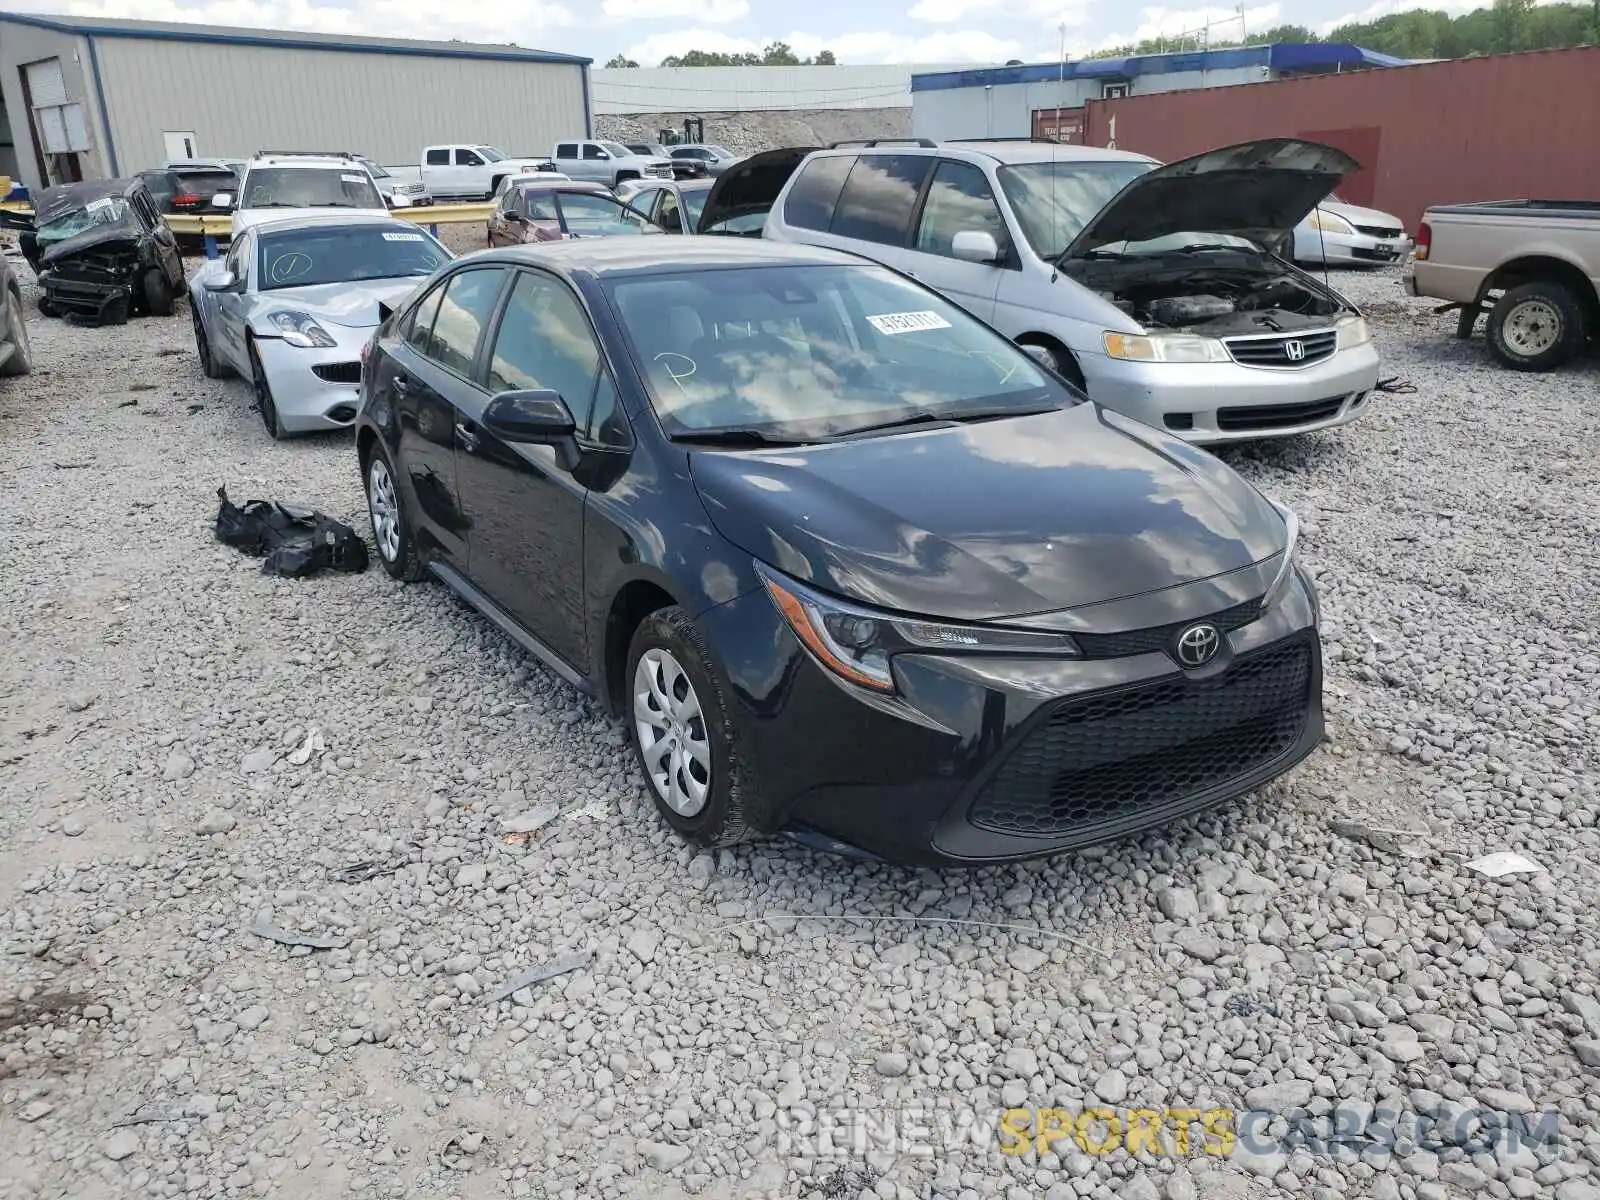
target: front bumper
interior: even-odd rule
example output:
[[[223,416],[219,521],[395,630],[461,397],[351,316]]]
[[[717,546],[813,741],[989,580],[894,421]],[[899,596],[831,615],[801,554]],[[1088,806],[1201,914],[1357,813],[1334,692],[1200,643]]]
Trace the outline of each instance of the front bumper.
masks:
[[[1320,237],[1310,236],[1300,238],[1296,247],[1296,259],[1305,262],[1326,263],[1332,265],[1384,265],[1403,261],[1412,249],[1412,240],[1404,236],[1388,238],[1359,233],[1353,234],[1325,234]]]
[[[1313,597],[1299,576],[1287,594],[1267,613],[1223,635],[1223,651],[1201,671],[1182,672],[1164,649],[1100,660],[903,655],[895,660],[901,695],[890,702],[842,684],[801,649],[765,594],[757,591],[699,616],[702,631],[728,672],[737,747],[759,785],[753,824],[771,833],[783,829],[905,863],[977,865],[1046,856],[1125,836],[1210,807],[1265,784],[1312,753],[1322,737],[1321,668]]]
[[[133,301],[132,278],[117,282],[81,279],[63,275],[53,268],[46,268],[37,276],[41,296],[58,314],[97,321],[103,321],[113,304],[122,303],[130,310]]]
[[[1379,376],[1379,355],[1371,342],[1339,352],[1308,367],[1293,369],[1246,367],[1233,362],[1188,364],[1131,362],[1088,353],[1078,355],[1089,395],[1103,405],[1196,444],[1214,444],[1299,434],[1348,424],[1364,414]]]
[[[341,344],[330,348],[303,348],[291,346],[277,338],[258,338],[255,343],[269,384],[281,427],[288,433],[301,433],[349,428],[357,415],[360,387],[360,350],[370,330],[355,330],[338,327],[330,330]],[[351,339],[352,334],[360,334],[360,340]]]

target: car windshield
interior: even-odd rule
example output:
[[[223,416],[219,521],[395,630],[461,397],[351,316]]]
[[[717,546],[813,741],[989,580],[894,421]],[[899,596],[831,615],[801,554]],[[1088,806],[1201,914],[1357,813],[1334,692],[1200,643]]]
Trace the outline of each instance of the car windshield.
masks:
[[[680,193],[680,205],[686,217],[683,224],[686,230],[692,232],[698,229],[709,189],[686,189]]]
[[[36,231],[37,242],[41,247],[64,240],[95,229],[119,227],[134,230],[138,230],[138,224],[126,199],[121,196],[107,196],[89,201],[85,206],[41,224]]]
[[[479,146],[474,148],[479,155],[487,162],[496,162],[505,160],[507,157],[504,153],[493,147],[483,146]]]
[[[731,158],[735,156],[732,153],[724,148],[719,146],[711,145],[704,148],[718,158]]]
[[[383,179],[391,177],[390,173],[382,166],[368,160],[362,160],[363,164],[375,178]]]
[[[1133,160],[1092,162],[1066,160],[1004,166],[997,171],[998,179],[1031,248],[1043,260],[1054,261],[1097,213],[1130,182],[1154,168],[1155,164]]]
[[[609,141],[599,143],[602,148],[612,155],[618,157],[627,157],[630,153],[627,148],[618,143]]]
[[[384,224],[356,225],[339,223],[320,228],[304,228],[266,233],[260,238],[259,257],[260,290],[265,291],[354,281],[429,275],[451,257],[441,245],[421,230],[392,227]]]
[[[250,170],[246,180],[243,208],[313,208],[317,207],[384,208],[384,203],[372,179],[363,168],[278,168],[264,167]]]
[[[1076,396],[1005,339],[941,298],[879,267],[841,264],[755,267],[675,272],[615,280],[606,286],[644,375],[653,404],[669,436],[709,438],[717,434],[761,440],[806,442],[922,419],[981,419],[1075,403]]]
[[[567,233],[576,237],[623,236],[660,232],[641,215],[613,196],[597,192],[555,192],[531,196],[529,200],[530,219],[561,221]]]

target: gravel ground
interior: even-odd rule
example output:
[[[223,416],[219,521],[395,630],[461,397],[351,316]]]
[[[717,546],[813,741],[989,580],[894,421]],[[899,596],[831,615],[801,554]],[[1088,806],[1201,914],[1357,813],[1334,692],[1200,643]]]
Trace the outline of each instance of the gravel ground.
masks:
[[[397,586],[382,572],[280,582],[211,539],[216,489],[315,503],[366,528],[348,439],[267,440],[242,383],[205,381],[193,356],[188,314],[92,331],[36,320],[37,373],[0,391],[0,1197],[840,1197],[1405,1197],[1600,1197],[1600,963],[1596,610],[1600,362],[1544,377],[1505,373],[1381,273],[1336,280],[1370,307],[1390,370],[1417,385],[1343,431],[1227,452],[1230,462],[1299,511],[1324,602],[1329,743],[1306,764],[1256,796],[1134,841],[1037,865],[946,875],[849,863],[776,842],[696,857],[654,818],[617,723],[604,718],[436,585]],[[1293,1108],[1363,1119],[1375,1103],[1413,1121],[1481,1109],[1556,1113],[1559,1147],[1426,1150],[1373,1144],[1207,1152],[1088,1155],[1069,1138],[1017,1157],[997,1150],[998,1108]],[[850,1109],[870,1114],[876,1138],[832,1153],[805,1129]],[[1464,862],[1497,849],[1528,854],[1544,871],[1487,879]],[[528,967],[573,965],[578,968],[495,1000]],[[293,949],[251,931],[258,921],[326,941]],[[988,1123],[983,1145],[959,1135],[963,1113]]]

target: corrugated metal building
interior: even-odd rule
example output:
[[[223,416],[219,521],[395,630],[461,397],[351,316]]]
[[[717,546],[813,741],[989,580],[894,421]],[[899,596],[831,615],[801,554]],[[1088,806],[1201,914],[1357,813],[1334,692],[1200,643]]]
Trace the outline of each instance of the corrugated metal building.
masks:
[[[1084,105],[1090,101],[1141,94],[1254,83],[1294,76],[1403,65],[1408,61],[1343,43],[1259,45],[1216,50],[972,69],[912,76],[913,135],[934,139],[1048,136],[1073,144],[1083,140]]]
[[[511,154],[548,154],[555,141],[591,131],[587,58],[508,46],[393,40],[94,18],[0,13],[0,89],[14,145],[15,173],[31,188],[49,179],[112,177],[181,157],[248,157],[260,148],[350,150],[386,163],[416,163],[428,143],[470,141],[498,146]]]
[[[1089,103],[1085,142],[1141,152],[1170,162],[1221,145],[1262,137],[1301,136],[1340,146],[1363,164],[1363,170],[1339,188],[1341,199],[1393,213],[1412,228],[1429,205],[1503,198],[1600,198],[1600,47],[1582,47],[1410,65],[1403,68]]]
[[[905,108],[912,105],[911,80],[915,74],[956,70],[960,64],[928,64],[920,65],[877,65],[617,68],[597,68],[591,72],[594,110],[599,115],[670,112],[703,113],[802,110]]]

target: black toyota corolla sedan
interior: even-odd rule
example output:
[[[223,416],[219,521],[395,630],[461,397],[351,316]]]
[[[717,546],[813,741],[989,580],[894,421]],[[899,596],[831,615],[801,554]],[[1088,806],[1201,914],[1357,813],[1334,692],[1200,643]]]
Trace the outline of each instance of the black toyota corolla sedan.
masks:
[[[382,323],[366,353],[357,441],[380,559],[397,579],[435,575],[562,676],[623,716],[660,814],[686,840],[711,847],[769,831],[902,862],[980,863],[1042,855],[1120,836],[1254,789],[1308,755],[1322,734],[1317,599],[1294,559],[1296,521],[1210,454],[1093,404],[990,328],[897,272],[837,252],[740,239],[600,239],[483,253],[451,263]]]

